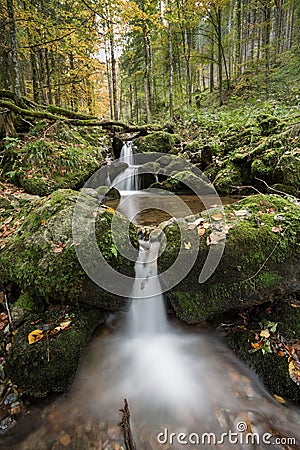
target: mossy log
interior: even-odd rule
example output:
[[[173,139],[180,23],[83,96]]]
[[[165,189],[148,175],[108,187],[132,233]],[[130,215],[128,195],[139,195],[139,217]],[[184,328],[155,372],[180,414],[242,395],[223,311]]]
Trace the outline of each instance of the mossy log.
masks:
[[[6,108],[14,113],[24,117],[41,119],[45,119],[56,122],[63,122],[70,125],[85,127],[101,127],[112,131],[129,132],[139,132],[144,134],[150,131],[156,131],[161,129],[161,126],[156,124],[152,125],[141,125],[143,126],[131,125],[120,121],[106,120],[102,119],[100,120],[96,117],[74,112],[69,110],[51,105],[43,106],[45,105],[36,105],[36,109],[29,109],[25,107],[24,103],[20,106],[10,100],[5,99],[0,101],[0,107]]]

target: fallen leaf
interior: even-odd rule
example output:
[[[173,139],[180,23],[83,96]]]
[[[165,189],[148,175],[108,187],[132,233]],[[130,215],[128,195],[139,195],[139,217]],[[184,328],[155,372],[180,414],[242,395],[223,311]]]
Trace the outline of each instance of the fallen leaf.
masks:
[[[225,240],[226,238],[226,232],[220,231],[214,231],[208,236],[207,241],[207,245],[216,245],[221,241]]]
[[[43,226],[46,224],[46,220],[42,220],[41,223]]]
[[[269,338],[270,337],[270,333],[269,329],[264,329],[266,330],[262,330],[260,333],[260,336],[265,338]]]
[[[273,227],[272,228],[272,232],[277,233],[282,231],[282,227],[280,226],[275,226]]]
[[[204,235],[206,230],[204,229],[206,228],[198,228],[198,234],[199,236],[203,236]]]
[[[281,404],[285,404],[286,402],[281,396],[274,394],[273,396],[275,400]]]
[[[115,209],[111,208],[113,207],[108,207],[108,210],[106,210],[112,214],[114,214],[115,213]]]
[[[291,379],[299,386],[300,386],[300,368],[296,361],[292,360],[289,363],[289,374]]]
[[[191,242],[186,242],[188,243],[184,242],[184,247],[187,251],[188,250],[191,248]]]
[[[64,434],[60,439],[59,441],[64,447],[68,447],[71,442],[71,438],[69,434]]]
[[[235,215],[239,217],[248,215],[248,210],[244,209],[245,210],[236,210],[234,211]]]
[[[280,214],[276,215],[274,217],[275,222],[276,221],[285,221],[285,216]]]
[[[251,343],[252,348],[253,348],[257,349],[262,347],[263,346],[263,342],[261,341],[262,342],[255,343]]]
[[[277,355],[281,357],[284,357],[285,355],[285,353],[281,350],[279,351],[278,351]]]
[[[55,253],[61,253],[63,251],[63,247],[55,247],[53,251]]]
[[[55,330],[60,331],[65,329],[70,326],[71,322],[71,320],[63,322],[61,322],[59,326],[55,327]]]
[[[32,344],[40,340],[44,337],[43,332],[42,330],[38,329],[37,329],[28,334],[28,340],[29,344]]]
[[[215,214],[211,216],[214,221],[221,221],[223,219],[223,215],[220,213],[216,213],[218,214]]]

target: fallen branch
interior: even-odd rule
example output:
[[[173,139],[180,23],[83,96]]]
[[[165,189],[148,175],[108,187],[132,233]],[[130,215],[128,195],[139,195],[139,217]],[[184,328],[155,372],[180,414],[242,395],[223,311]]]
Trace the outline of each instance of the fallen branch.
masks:
[[[8,300],[5,289],[4,292],[4,302],[7,312],[10,326],[11,330],[13,326],[11,314],[9,306]]]
[[[158,125],[141,125],[143,126],[130,125],[120,121],[106,120],[100,120],[92,116],[88,116],[83,114],[74,112],[50,105],[43,107],[39,106],[38,109],[25,109],[8,100],[0,100],[0,107],[8,108],[11,111],[24,117],[30,117],[50,120],[76,126],[100,127],[116,131],[118,129],[123,132],[144,132],[145,134],[150,131],[158,131],[162,129],[162,127]]]
[[[136,450],[136,446],[133,437],[130,424],[130,412],[128,404],[127,399],[124,399],[124,408],[119,410],[119,411],[123,413],[122,421],[119,424],[120,427],[122,427],[123,431],[125,446],[126,450]]]
[[[252,189],[258,193],[259,194],[263,194],[260,191],[253,186],[246,186],[242,185],[244,186],[231,186],[234,188],[239,190],[246,189]]]
[[[275,189],[271,187],[263,180],[259,178],[255,177],[256,180],[261,182],[264,183],[267,188],[272,191],[286,196],[286,195],[290,195],[286,192]]]

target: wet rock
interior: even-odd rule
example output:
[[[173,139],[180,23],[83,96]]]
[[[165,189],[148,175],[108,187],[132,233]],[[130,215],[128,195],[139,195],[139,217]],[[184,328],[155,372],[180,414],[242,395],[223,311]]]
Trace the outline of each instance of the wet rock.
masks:
[[[2,282],[7,284],[13,282],[21,291],[29,293],[35,305],[42,309],[47,303],[76,302],[90,303],[96,306],[110,309],[110,305],[116,304],[114,295],[94,284],[92,298],[90,298],[89,280],[80,264],[74,247],[81,244],[73,242],[72,230],[73,210],[79,193],[69,190],[58,190],[48,197],[33,203],[21,212],[25,217],[24,221],[9,239],[0,255],[0,275]],[[111,222],[113,215],[107,208],[100,208],[96,220],[96,239],[104,258],[112,267],[126,275],[134,277],[134,261],[129,260],[119,252],[115,253],[111,232]],[[126,240],[121,238],[122,234],[127,233],[127,219],[119,217],[117,226],[120,239],[120,245],[126,245]],[[130,225],[130,239],[138,249],[138,243],[134,227]],[[84,210],[82,214],[85,222],[90,219],[83,214],[90,214]],[[86,241],[87,251],[90,251],[88,240]],[[87,196],[87,202],[95,200],[91,199]],[[117,302],[122,303],[121,298],[117,298]],[[125,247],[121,253],[126,254]]]
[[[16,421],[13,417],[7,417],[2,420],[1,419],[0,426],[0,435],[4,435],[5,434],[15,426],[17,422]]]
[[[105,320],[107,315],[99,309],[91,309],[73,308],[68,310],[67,317],[65,308],[51,307],[45,313],[29,314],[24,324],[19,327],[7,356],[6,371],[11,380],[26,392],[34,396],[41,397],[50,392],[62,392],[67,390],[74,378],[85,347],[97,325]],[[28,335],[38,328],[43,330],[42,340],[29,344]],[[12,392],[5,398],[5,404],[12,406],[18,399],[17,393]],[[55,332],[60,323],[67,320],[71,323],[65,329]],[[58,423],[57,417],[54,423]]]
[[[167,296],[178,316],[183,320],[189,323],[194,323],[201,319],[210,318],[231,310],[241,310],[253,305],[260,304],[300,290],[299,247],[298,235],[300,227],[300,219],[298,206],[276,195],[266,196],[259,195],[250,197],[226,208],[229,228],[225,243],[224,253],[218,266],[210,278],[204,284],[199,284],[198,278],[207,257],[210,245],[219,245],[217,241],[212,244],[209,228],[201,237],[196,235],[196,231],[188,228],[188,224],[185,225],[187,232],[186,242],[191,242],[182,251],[192,251],[197,238],[199,243],[199,248],[196,261],[188,275],[182,281],[167,292]],[[167,240],[166,247],[158,262],[160,273],[164,272],[174,263],[181,248],[181,238],[177,224],[170,222],[163,227]],[[274,225],[279,224],[274,219],[275,214],[284,214],[286,218],[285,228],[281,235],[276,234],[273,230]],[[239,219],[234,210],[250,211],[251,214]],[[256,217],[260,218],[260,225],[256,222]]]
[[[152,133],[146,136],[140,137],[134,140],[134,147],[137,153],[149,152],[153,152],[170,153],[177,154],[180,149],[175,147],[180,143],[180,138],[179,136],[162,131],[158,132]]]

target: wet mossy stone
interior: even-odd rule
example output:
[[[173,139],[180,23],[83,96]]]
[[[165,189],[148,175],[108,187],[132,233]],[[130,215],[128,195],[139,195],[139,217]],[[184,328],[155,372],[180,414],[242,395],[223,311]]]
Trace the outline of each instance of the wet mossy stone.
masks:
[[[77,371],[83,352],[96,326],[105,321],[107,313],[95,308],[90,309],[59,307],[52,307],[47,312],[28,315],[26,322],[18,328],[9,351],[5,368],[8,377],[28,394],[38,397],[44,396],[51,392],[65,392],[71,384]],[[39,328],[43,332],[44,338],[30,345],[28,341],[28,334]],[[51,336],[51,331],[61,323],[71,320],[70,326]]]
[[[161,131],[159,132],[152,133],[146,136],[140,137],[134,140],[134,148],[137,153],[152,152],[156,152],[176,154],[179,153],[175,146],[180,143],[180,139],[177,135],[168,133],[168,132]]]
[[[206,241],[209,231],[199,238],[199,250],[196,261],[188,274],[182,281],[167,292],[167,296],[180,319],[189,323],[194,323],[200,320],[214,317],[228,311],[237,311],[278,298],[300,290],[300,272],[299,263],[300,249],[299,242],[300,220],[299,206],[277,195],[254,195],[225,208],[228,222],[231,226],[227,236],[224,252],[220,262],[213,274],[205,283],[199,284],[198,279],[207,257],[209,249]],[[166,222],[164,226],[164,232],[167,240],[165,249],[158,261],[159,272],[163,273],[174,263],[181,248],[181,240],[179,230],[175,227],[173,222]],[[244,218],[239,219],[234,212],[238,210],[248,210],[249,214]],[[186,232],[190,234],[190,243],[194,237],[196,230],[189,230],[186,222]],[[282,232],[274,232],[272,228],[282,226]],[[284,220],[276,221],[277,214],[281,216]],[[189,251],[187,248],[180,251]]]
[[[3,171],[4,175],[7,173],[13,183],[21,186],[30,194],[42,196],[46,196],[60,188],[79,189],[84,183],[101,165],[104,159],[100,146],[92,146],[78,134],[75,142],[66,142],[54,141],[43,138],[32,138],[28,141],[7,149],[4,156]]]
[[[240,167],[239,167],[232,163],[228,163],[225,168],[221,169],[217,174],[214,180],[214,186],[218,193],[228,195],[237,189],[236,187],[243,185],[242,175]]]
[[[224,338],[227,345],[256,372],[272,394],[280,396],[295,403],[300,404],[300,388],[297,384],[293,382],[289,375],[288,362],[286,358],[272,353],[263,354],[261,350],[254,352],[249,352],[252,348],[250,343],[255,342],[255,333],[244,329],[234,329]],[[280,301],[273,306],[271,314],[265,314],[262,318],[278,323],[277,331],[283,338],[294,342],[300,339],[300,310],[291,306],[287,303]],[[259,323],[251,324],[251,328],[256,329],[260,328]]]
[[[86,285],[90,286],[90,281],[85,273],[78,260],[75,248],[79,243],[73,241],[72,230],[73,210],[79,194],[70,190],[59,190],[47,197],[36,201],[22,211],[24,220],[1,252],[0,257],[0,278],[4,284],[12,282],[22,290],[30,292],[31,297],[50,303],[76,302],[91,303],[95,306],[102,307],[113,310],[126,308],[126,300],[122,297],[118,297],[94,284],[92,299]],[[110,266],[119,272],[134,278],[134,261],[129,260],[116,249],[111,232],[111,224],[113,213],[105,207],[100,207],[95,218],[95,230],[96,240],[103,256]],[[125,235],[122,239],[122,233],[129,228],[130,240],[137,249],[138,245],[135,229],[125,218],[119,217],[117,221],[117,231],[121,245],[125,244]],[[86,202],[96,201],[90,197],[86,196]],[[84,217],[84,221],[89,219]]]

